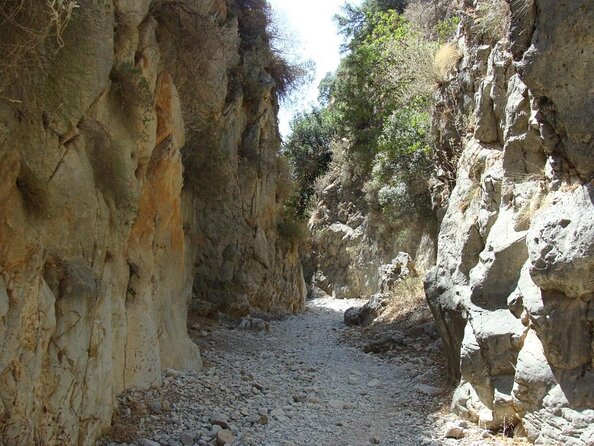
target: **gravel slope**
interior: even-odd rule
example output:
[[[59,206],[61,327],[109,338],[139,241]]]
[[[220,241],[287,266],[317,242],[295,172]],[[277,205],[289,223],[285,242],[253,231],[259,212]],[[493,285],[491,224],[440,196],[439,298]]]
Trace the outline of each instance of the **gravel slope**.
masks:
[[[111,434],[97,444],[135,444],[153,446],[205,445],[216,444],[283,446],[299,445],[464,445],[501,444],[497,438],[481,439],[479,429],[467,429],[465,440],[444,439],[445,423],[453,418],[443,410],[449,399],[435,342],[428,335],[404,340],[399,347],[379,357],[352,346],[361,340],[361,329],[344,327],[343,310],[354,305],[362,305],[363,301],[318,299],[310,302],[306,313],[270,323],[269,331],[242,330],[217,326],[207,330],[202,326],[195,341],[204,347],[205,369],[199,372],[183,373],[167,370],[161,387],[143,391],[128,391],[120,397],[120,407]]]

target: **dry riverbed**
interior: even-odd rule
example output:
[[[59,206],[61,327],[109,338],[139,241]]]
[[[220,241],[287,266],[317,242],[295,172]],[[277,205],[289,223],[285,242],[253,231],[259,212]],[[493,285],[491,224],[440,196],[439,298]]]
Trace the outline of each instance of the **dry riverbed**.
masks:
[[[391,326],[382,332],[346,327],[342,321],[345,308],[365,302],[349,300],[317,299],[309,302],[306,313],[271,322],[267,330],[244,330],[222,324],[193,325],[194,340],[202,347],[205,366],[204,370],[192,372],[165,371],[161,388],[128,391],[121,395],[112,430],[98,445],[178,446],[183,445],[261,445],[271,446],[334,445],[482,445],[511,444],[511,440],[487,432],[459,421],[447,411],[450,390],[447,386],[437,338],[428,325],[415,331],[398,331],[398,327]],[[445,438],[448,423],[458,422],[465,437],[459,439]]]

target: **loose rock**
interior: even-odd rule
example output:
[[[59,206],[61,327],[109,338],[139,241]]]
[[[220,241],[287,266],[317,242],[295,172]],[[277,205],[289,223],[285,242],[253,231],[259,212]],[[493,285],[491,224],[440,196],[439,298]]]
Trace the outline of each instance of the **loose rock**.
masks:
[[[224,446],[224,445],[233,443],[235,441],[235,437],[232,432],[226,429],[223,429],[217,433],[216,440],[217,446]]]

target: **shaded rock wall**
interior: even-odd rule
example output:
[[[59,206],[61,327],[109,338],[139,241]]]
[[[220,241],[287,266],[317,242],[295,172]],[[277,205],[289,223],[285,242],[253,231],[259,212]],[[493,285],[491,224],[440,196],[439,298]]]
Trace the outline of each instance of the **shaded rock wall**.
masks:
[[[300,310],[303,304],[305,292],[297,246],[291,241],[279,236],[278,224],[290,177],[279,157],[280,137],[277,127],[278,104],[274,96],[275,81],[271,75],[272,55],[267,47],[266,32],[262,27],[263,18],[254,12],[255,7],[230,4],[229,9],[215,12],[215,23],[230,22],[223,29],[211,23],[212,30],[193,17],[186,17],[188,25],[198,29],[197,35],[187,35],[186,27],[176,27],[177,11],[167,9],[157,16],[161,23],[159,39],[164,44],[165,64],[171,71],[184,101],[182,105],[191,134],[183,150],[186,186],[183,196],[185,207],[188,211],[185,218],[189,245],[194,251],[194,281],[192,309],[207,316],[219,310],[241,317],[252,309],[274,313]],[[205,34],[205,42],[197,48],[195,42]]]
[[[400,252],[406,252],[414,259],[419,269],[424,271],[435,264],[435,242],[436,226],[430,217],[422,221],[411,214],[410,221],[393,222],[379,209],[373,209],[365,195],[364,188],[365,180],[357,171],[357,167],[350,161],[339,156],[323,179],[315,197],[317,204],[309,223],[312,234],[312,254],[304,262],[311,277],[310,281],[314,291],[319,290],[336,298],[368,298],[381,291],[380,282],[382,266],[389,266]]]
[[[274,84],[257,54],[266,42],[244,47],[245,36],[238,32],[242,11],[233,1],[154,2],[149,0],[82,1],[65,33],[63,49],[40,60],[40,65],[0,100],[0,445],[49,444],[89,445],[110,424],[115,395],[128,387],[158,384],[162,368],[201,368],[200,354],[186,333],[187,307],[193,296],[208,299],[223,310],[235,306],[246,312],[251,307],[266,311],[296,311],[303,304],[304,288],[296,247],[278,237],[276,227],[280,205],[277,187],[281,173],[275,155],[280,142],[276,126]]]
[[[464,55],[451,79],[441,88],[437,103],[446,101],[444,95],[455,95],[459,105],[455,113],[472,112],[467,134],[463,138],[464,149],[458,164],[456,185],[451,194],[439,236],[437,266],[426,275],[426,293],[446,348],[450,373],[459,383],[452,405],[456,411],[491,428],[511,422],[539,444],[592,444],[594,440],[594,339],[593,335],[594,259],[594,118],[594,100],[590,90],[594,82],[593,24],[594,10],[590,1],[559,2],[550,0],[511,2],[509,35],[498,42],[482,41],[474,24],[476,2],[467,1],[459,43]],[[449,122],[441,115],[439,131],[447,134]]]

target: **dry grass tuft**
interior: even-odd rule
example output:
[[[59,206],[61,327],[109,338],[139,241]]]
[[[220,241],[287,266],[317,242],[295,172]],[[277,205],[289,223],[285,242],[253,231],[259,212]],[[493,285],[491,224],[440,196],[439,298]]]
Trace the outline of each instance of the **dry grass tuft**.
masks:
[[[406,318],[407,322],[414,326],[416,322],[422,323],[430,319],[431,315],[429,308],[426,302],[422,274],[414,277],[409,277],[396,284],[390,292],[390,298],[387,305],[381,315],[376,319],[375,323],[388,323],[395,320]]]
[[[460,52],[455,46],[449,43],[446,43],[439,48],[435,54],[433,62],[433,70],[435,78],[438,83],[442,83],[446,81],[450,72],[455,68],[461,56]]]
[[[478,33],[488,40],[495,42],[507,36],[510,20],[510,7],[506,0],[481,0],[476,7],[476,13],[475,28]]]

